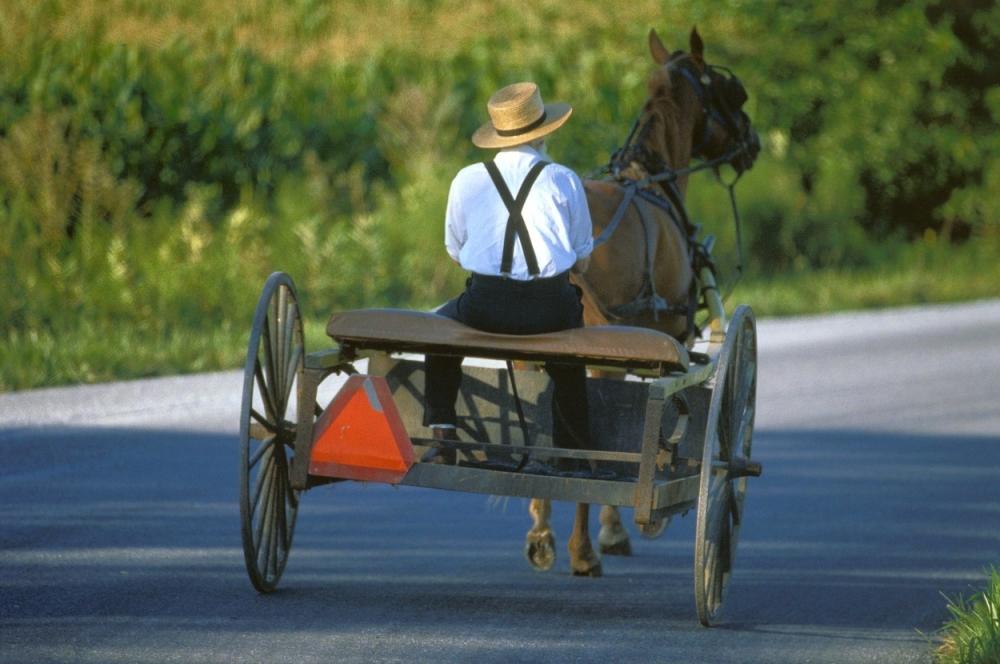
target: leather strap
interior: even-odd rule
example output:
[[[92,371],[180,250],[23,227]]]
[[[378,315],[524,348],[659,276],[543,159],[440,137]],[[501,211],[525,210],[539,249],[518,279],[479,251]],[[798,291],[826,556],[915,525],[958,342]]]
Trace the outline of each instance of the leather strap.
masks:
[[[540,271],[527,228],[522,215],[522,210],[532,186],[541,172],[550,162],[539,161],[532,167],[519,189],[516,198],[512,196],[497,167],[494,162],[488,160],[484,164],[509,213],[505,234],[500,271],[503,276],[510,276],[513,262],[514,238],[516,234],[521,245],[530,276],[534,277],[539,275]]]

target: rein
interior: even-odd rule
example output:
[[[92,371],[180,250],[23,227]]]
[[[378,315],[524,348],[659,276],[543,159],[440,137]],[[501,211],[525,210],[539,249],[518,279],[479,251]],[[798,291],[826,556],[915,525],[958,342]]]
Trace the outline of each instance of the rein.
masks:
[[[626,189],[625,198],[614,215],[611,222],[594,241],[594,247],[599,246],[607,241],[613,233],[621,219],[628,204],[637,195],[663,206],[669,203],[647,189],[649,185],[662,182],[666,182],[671,185],[681,178],[706,169],[712,168],[729,161],[745,149],[741,146],[732,150],[721,156],[711,160],[702,162],[697,165],[678,170],[668,169],[653,175],[648,175],[638,180],[630,180],[622,186]],[[734,186],[740,175],[730,184],[721,183],[729,189],[737,224],[739,224],[739,216],[736,210]],[[609,173],[617,180],[621,181],[620,168],[606,166],[601,172]],[[687,217],[686,211],[681,204],[682,214]]]

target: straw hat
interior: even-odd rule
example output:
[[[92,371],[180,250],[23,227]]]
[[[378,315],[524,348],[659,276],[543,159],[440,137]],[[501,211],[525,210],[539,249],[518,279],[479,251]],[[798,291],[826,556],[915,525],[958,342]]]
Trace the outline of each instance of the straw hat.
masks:
[[[572,113],[570,104],[560,103],[544,104],[537,85],[531,82],[522,82],[509,85],[494,93],[488,102],[487,107],[491,121],[481,126],[472,136],[472,142],[479,148],[502,148],[525,144],[551,133],[563,125]]]

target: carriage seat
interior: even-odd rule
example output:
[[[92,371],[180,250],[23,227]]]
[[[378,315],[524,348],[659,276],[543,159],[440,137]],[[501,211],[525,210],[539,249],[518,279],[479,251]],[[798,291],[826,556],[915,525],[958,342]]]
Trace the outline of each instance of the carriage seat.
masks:
[[[437,314],[403,309],[364,309],[332,314],[327,326],[327,334],[344,348],[398,352],[428,353],[508,360],[581,362],[586,364],[632,368],[657,369],[662,373],[686,371],[689,365],[687,350],[670,335],[646,328],[619,326],[595,326],[550,333],[530,335],[495,334],[478,330]]]

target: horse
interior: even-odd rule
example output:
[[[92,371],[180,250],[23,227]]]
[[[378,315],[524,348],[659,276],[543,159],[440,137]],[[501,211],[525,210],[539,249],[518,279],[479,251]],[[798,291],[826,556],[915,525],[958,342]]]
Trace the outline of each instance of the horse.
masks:
[[[585,179],[584,185],[597,239],[588,272],[573,279],[582,292],[585,325],[627,324],[652,328],[672,335],[690,347],[698,334],[694,321],[698,293],[693,292],[697,257],[695,232],[684,212],[688,165],[697,157],[709,164],[729,163],[739,172],[750,168],[761,145],[747,115],[740,109],[747,98],[738,79],[725,68],[711,66],[704,60],[704,44],[696,28],[690,34],[689,52],[669,52],[653,28],[648,38],[650,52],[656,67],[647,80],[648,97],[625,146],[613,156],[609,165],[610,179]],[[555,540],[550,524],[551,505],[548,499],[532,499],[528,508],[534,524],[526,536],[525,553],[533,568],[549,570],[555,559]],[[589,534],[589,504],[579,503],[576,510],[573,530],[567,546],[573,575],[597,577],[603,574],[600,559],[594,551]],[[599,539],[602,554],[630,555],[632,548],[616,507],[602,506]],[[654,536],[662,532],[665,523],[644,531]],[[657,174],[673,175],[656,181]],[[646,185],[636,195],[636,184]]]

